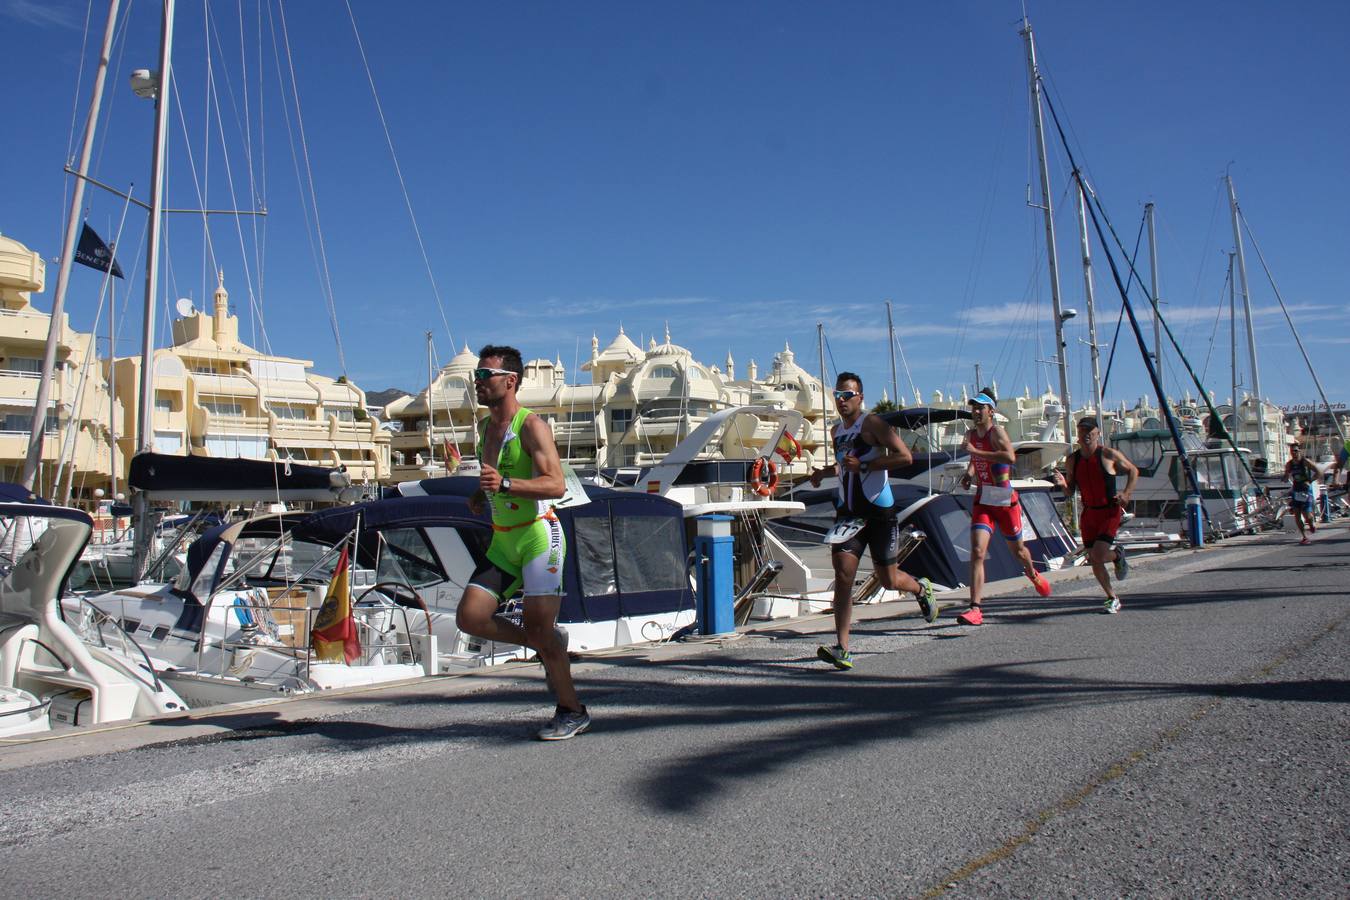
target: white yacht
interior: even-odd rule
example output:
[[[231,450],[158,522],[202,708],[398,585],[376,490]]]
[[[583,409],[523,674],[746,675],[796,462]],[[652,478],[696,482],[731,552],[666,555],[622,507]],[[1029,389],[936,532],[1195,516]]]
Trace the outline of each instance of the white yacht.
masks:
[[[0,735],[10,736],[45,731],[62,726],[85,725],[161,715],[185,709],[186,704],[157,674],[135,647],[124,642],[121,647],[85,644],[63,618],[59,596],[93,528],[92,518],[80,510],[44,504],[2,502],[0,512],[10,534],[26,529],[31,537],[26,550],[11,564],[6,564],[0,586]]]

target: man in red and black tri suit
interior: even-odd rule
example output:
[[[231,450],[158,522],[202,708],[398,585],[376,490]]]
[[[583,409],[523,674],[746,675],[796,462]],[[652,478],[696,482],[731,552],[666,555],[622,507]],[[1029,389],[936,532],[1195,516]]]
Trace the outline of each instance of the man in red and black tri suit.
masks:
[[[1115,543],[1123,512],[1131,497],[1138,477],[1138,468],[1123,454],[1101,444],[1099,421],[1094,417],[1084,417],[1077,425],[1077,448],[1068,458],[1068,478],[1056,471],[1053,480],[1070,498],[1076,489],[1083,503],[1080,525],[1082,544],[1087,549],[1094,574],[1105,593],[1104,612],[1111,614],[1119,612],[1121,605],[1106,568],[1108,560],[1113,563],[1117,580],[1124,580],[1129,572],[1124,549]],[[1118,476],[1126,475],[1124,490],[1118,489]]]
[[[959,623],[965,625],[983,625],[982,592],[985,581],[984,562],[993,531],[996,526],[1039,594],[1048,597],[1051,592],[1050,582],[1035,569],[1030,552],[1022,541],[1022,520],[1018,494],[1011,486],[1011,474],[1016,457],[1007,433],[994,422],[995,396],[991,388],[983,388],[970,402],[974,425],[966,434],[961,448],[970,454],[967,471],[962,481],[964,485],[978,484],[972,515],[971,534],[971,607],[956,618]]]

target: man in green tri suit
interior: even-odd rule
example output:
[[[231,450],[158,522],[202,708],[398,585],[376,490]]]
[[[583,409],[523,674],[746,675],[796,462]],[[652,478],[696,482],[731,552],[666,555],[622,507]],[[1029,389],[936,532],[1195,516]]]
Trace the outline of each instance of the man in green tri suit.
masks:
[[[563,531],[551,503],[566,493],[561,462],[549,425],[516,400],[524,368],[519,351],[512,347],[488,345],[480,351],[479,367],[473,370],[477,401],[488,408],[489,415],[479,429],[480,489],[469,499],[472,512],[481,513],[487,500],[491,508],[493,535],[485,562],[474,572],[457,609],[457,625],[461,631],[489,640],[530,647],[537,652],[557,701],[555,716],[537,735],[542,740],[566,740],[589,729],[592,720],[574,690],[564,633],[555,627],[561,601],[565,547]],[[523,588],[523,628],[496,614],[500,605]]]

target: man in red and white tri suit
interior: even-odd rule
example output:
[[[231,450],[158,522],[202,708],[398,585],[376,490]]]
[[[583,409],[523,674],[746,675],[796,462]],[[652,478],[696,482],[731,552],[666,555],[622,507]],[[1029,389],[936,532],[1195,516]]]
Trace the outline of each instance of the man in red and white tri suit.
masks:
[[[1129,569],[1125,550],[1115,542],[1124,511],[1129,504],[1138,476],[1138,469],[1123,453],[1102,445],[1100,425],[1095,415],[1080,419],[1077,427],[1078,447],[1067,459],[1067,478],[1056,470],[1051,480],[1071,498],[1076,489],[1084,503],[1079,522],[1082,543],[1088,554],[1095,577],[1105,592],[1104,613],[1113,614],[1120,612],[1121,604],[1105,567],[1108,560],[1113,563],[1117,580],[1125,580]],[[1127,480],[1122,490],[1116,482],[1122,474]]]
[[[1022,516],[1017,492],[1010,485],[1015,454],[1006,432],[994,422],[995,395],[991,389],[985,387],[970,402],[975,426],[966,433],[962,448],[969,453],[970,459],[963,481],[963,485],[978,484],[971,523],[971,607],[956,618],[961,625],[979,625],[983,624],[982,593],[985,580],[984,563],[993,531],[996,526],[1039,594],[1044,597],[1051,594],[1051,585],[1035,568],[1031,556],[1022,539]]]

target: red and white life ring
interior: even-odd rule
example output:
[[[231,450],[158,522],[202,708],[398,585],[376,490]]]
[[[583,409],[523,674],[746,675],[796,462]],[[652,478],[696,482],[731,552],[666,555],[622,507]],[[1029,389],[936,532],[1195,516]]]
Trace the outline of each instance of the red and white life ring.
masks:
[[[749,485],[752,491],[758,495],[767,497],[772,495],[778,486],[779,479],[777,467],[772,460],[767,457],[758,457],[755,462],[751,472]]]

